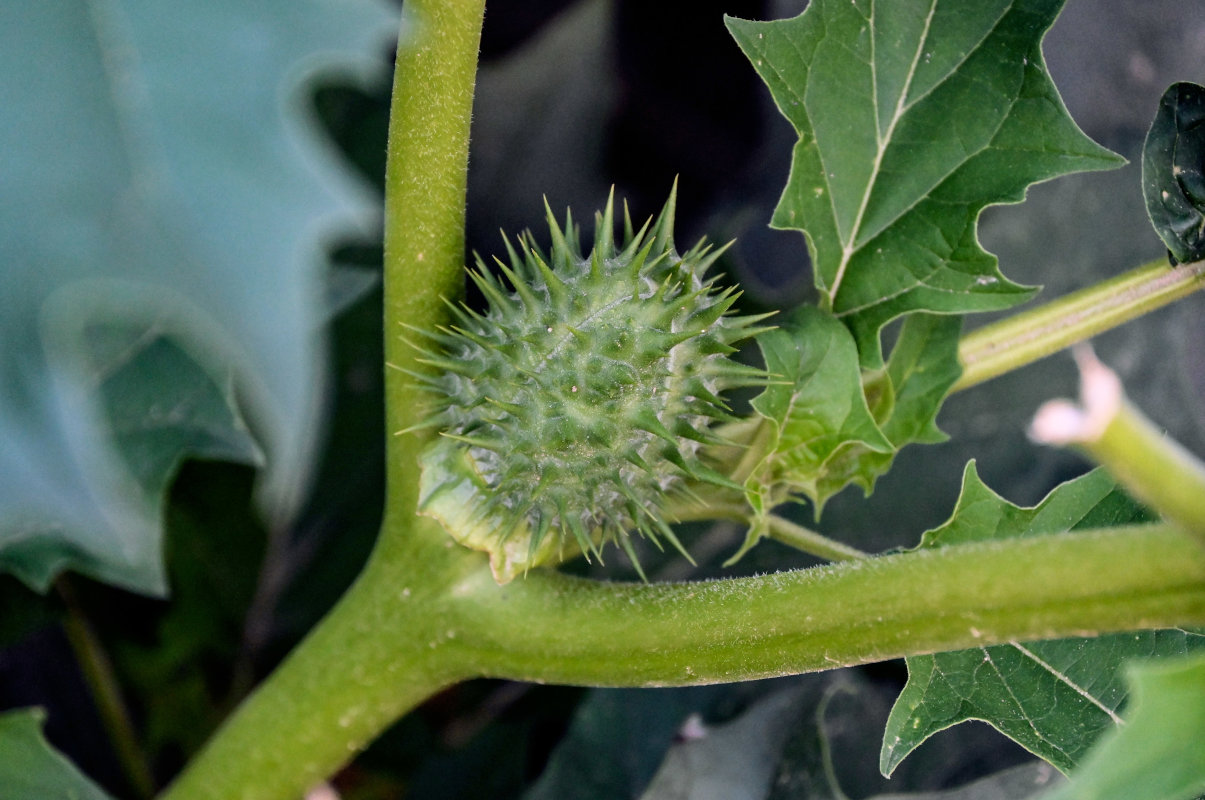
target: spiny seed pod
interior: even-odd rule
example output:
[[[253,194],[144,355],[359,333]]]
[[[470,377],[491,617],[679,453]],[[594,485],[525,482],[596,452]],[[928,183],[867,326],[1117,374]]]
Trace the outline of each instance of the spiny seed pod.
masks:
[[[719,254],[702,242],[679,256],[672,239],[674,200],[673,194],[658,218],[635,233],[625,208],[623,246],[614,241],[613,198],[596,218],[595,242],[589,256],[583,256],[571,216],[561,228],[549,211],[552,251],[543,254],[529,233],[519,237],[517,249],[503,236],[510,263],[496,262],[510,290],[481,263],[468,273],[490,306],[484,313],[454,306],[455,325],[425,334],[424,362],[438,372],[419,376],[439,400],[429,423],[443,432],[423,454],[420,511],[437,519],[462,544],[489,552],[496,580],[504,583],[532,566],[564,556],[565,546],[598,556],[604,543],[614,540],[636,561],[628,533],[635,530],[656,543],[662,536],[685,554],[664,516],[667,500],[700,482],[740,488],[703,462],[701,446],[719,442],[710,425],[732,418],[720,393],[738,386],[764,383],[765,372],[730,360],[734,343],[757,332],[758,317],[725,316],[738,296],[734,289],[718,290],[703,276]]]

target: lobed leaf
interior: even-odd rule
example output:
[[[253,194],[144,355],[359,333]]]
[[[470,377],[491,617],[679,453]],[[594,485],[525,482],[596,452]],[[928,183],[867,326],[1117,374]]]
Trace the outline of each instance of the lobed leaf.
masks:
[[[881,361],[879,330],[892,318],[915,311],[957,314],[1006,308],[1028,298],[1033,292],[1006,279],[977,241],[977,217],[987,205],[1021,201],[1027,185],[1072,172],[1117,167],[1123,160],[1090,141],[1070,119],[1045,69],[1039,42],[1061,8],[1062,0],[814,0],[799,17],[767,23],[728,18],[728,28],[767,84],[779,108],[798,132],[789,179],[771,223],[774,227],[804,231],[812,258],[815,283],[824,304],[853,331],[863,366],[877,368]]]
[[[298,502],[309,472],[322,394],[324,352],[316,331],[326,318],[320,238],[334,221],[365,219],[371,203],[317,143],[299,87],[318,68],[367,69],[396,18],[381,1],[240,3],[229,0],[178,7],[133,0],[96,4],[49,1],[0,5],[0,91],[8,115],[0,133],[0,252],[6,305],[0,328],[0,568],[43,590],[60,570],[72,568],[139,592],[165,592],[160,540],[163,494],[181,460],[190,456],[270,463],[263,492],[269,514],[287,514]],[[254,438],[240,415],[244,406],[254,411]]]
[[[1181,630],[1159,630],[1086,638],[1010,644],[907,658],[909,678],[895,705],[886,727],[879,768],[888,776],[919,744],[937,732],[965,720],[982,719],[1063,771],[1072,769],[1101,735],[1121,723],[1120,710],[1127,696],[1121,668],[1130,658],[1172,656],[1205,647],[1205,633]],[[1145,511],[1124,496],[1107,473],[1097,470],[1058,487],[1035,508],[1020,508],[1002,499],[981,483],[973,463],[966,466],[961,497],[949,522],[925,534],[920,547],[939,547],[966,542],[1044,535],[1072,530],[1132,523],[1146,519]]]
[[[767,456],[747,484],[754,510],[762,514],[784,499],[783,491],[802,492],[821,508],[837,478],[830,475],[830,467],[845,451],[855,448],[862,452],[891,453],[892,445],[879,428],[864,397],[855,344],[847,329],[831,315],[814,307],[801,307],[777,328],[756,338],[773,383],[751,403],[755,411],[770,423],[771,440],[765,447]]]
[[[856,345],[848,329],[831,314],[813,307],[800,307],[777,328],[756,337],[772,382],[750,405],[765,421],[767,439],[756,444],[764,454],[745,482],[746,494],[756,517],[738,557],[763,536],[759,522],[775,505],[801,493],[813,502],[818,517],[827,499],[852,483],[870,493],[877,478],[889,469],[898,450],[909,443],[935,443],[946,439],[935,423],[937,412],[961,370],[957,358],[960,318],[916,313],[906,319],[885,367],[869,373],[859,369]]]

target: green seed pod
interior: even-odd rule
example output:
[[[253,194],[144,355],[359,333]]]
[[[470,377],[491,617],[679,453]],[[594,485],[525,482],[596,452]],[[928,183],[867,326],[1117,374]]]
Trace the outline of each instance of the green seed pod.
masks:
[[[730,360],[734,343],[757,332],[756,317],[725,316],[738,296],[734,289],[718,290],[703,276],[720,252],[702,243],[679,256],[672,239],[674,195],[658,218],[636,233],[625,210],[623,245],[614,241],[613,201],[596,218],[596,238],[591,253],[583,257],[571,216],[562,227],[548,214],[553,247],[546,256],[527,233],[514,246],[506,239],[509,263],[496,262],[510,290],[481,263],[468,274],[490,304],[484,314],[456,306],[454,326],[425,334],[424,361],[439,373],[420,376],[439,401],[429,423],[443,432],[422,455],[420,512],[436,518],[462,544],[489,552],[495,577],[502,583],[536,565],[566,556],[566,548],[598,556],[604,543],[615,541],[636,561],[628,533],[635,530],[655,542],[664,537],[685,554],[665,518],[666,502],[701,482],[736,486],[705,463],[700,448],[718,441],[710,426],[732,418],[720,393],[736,386],[764,383],[764,372]]]

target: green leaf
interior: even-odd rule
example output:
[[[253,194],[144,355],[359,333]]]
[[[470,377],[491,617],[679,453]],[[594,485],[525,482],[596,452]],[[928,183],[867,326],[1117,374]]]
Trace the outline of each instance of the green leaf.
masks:
[[[1145,663],[1126,670],[1132,700],[1125,715],[1125,724],[1107,736],[1087,755],[1069,783],[1042,800],[1128,800],[1141,797],[1145,800],[1188,800],[1205,792],[1205,655],[1197,654],[1190,658],[1163,663]]]
[[[1109,635],[1090,639],[1072,639],[1010,644],[907,658],[909,679],[894,706],[885,731],[879,766],[886,776],[912,751],[934,733],[969,719],[982,719],[1065,772],[1075,766],[1100,735],[1118,725],[1126,691],[1120,669],[1129,658],[1175,656],[1205,646],[1205,634],[1182,630],[1162,630]],[[949,522],[925,534],[920,547],[938,547],[975,541],[1043,535],[1083,528],[1097,528],[1144,520],[1146,514],[1121,493],[1108,475],[1100,469],[1058,487],[1035,508],[1019,508],[998,497],[980,481],[972,462],[964,475],[962,495]]]
[[[100,789],[45,740],[41,730],[45,714],[41,709],[24,709],[0,715],[0,800],[111,800],[109,795]]]
[[[1067,173],[1117,166],[1123,160],[1091,142],[1070,119],[1045,69],[1039,42],[1061,8],[1062,0],[814,0],[799,17],[769,23],[727,19],[728,28],[767,84],[779,108],[799,133],[789,179],[773,218],[773,227],[805,231],[812,257],[815,282],[826,305],[853,330],[863,365],[874,369],[880,362],[879,329],[890,319],[917,309],[950,314],[1006,308],[1031,296],[1032,291],[1006,280],[977,241],[976,219],[987,205],[1021,201],[1027,185]]]
[[[812,307],[801,307],[777,328],[756,337],[773,383],[751,403],[755,411],[770,422],[771,442],[765,447],[767,457],[747,485],[755,512],[767,512],[784,498],[782,490],[805,493],[817,505],[817,514],[828,496],[851,478],[846,474],[832,475],[830,465],[847,449],[889,454],[893,446],[880,430],[864,398],[855,344],[847,329],[830,314]]]
[[[1157,233],[1177,262],[1190,262],[1205,258],[1205,87],[1186,82],[1172,84],[1164,93],[1144,143],[1142,159],[1142,183],[1147,212]]]
[[[961,371],[956,354],[961,323],[959,318],[915,313],[906,319],[885,368],[866,374],[858,366],[856,346],[848,329],[829,313],[814,307],[800,307],[780,327],[756,337],[773,382],[751,405],[767,422],[768,440],[757,443],[765,455],[746,481],[746,493],[756,517],[763,518],[775,505],[799,493],[813,501],[818,517],[827,499],[853,482],[869,494],[879,476],[887,471],[899,449],[912,442],[933,443],[946,439],[934,422],[938,410]],[[737,557],[759,540],[763,531],[756,518]]]
[[[1017,506],[1000,497],[981,481],[973,460],[965,468],[959,500],[949,520],[942,525],[923,534],[920,547],[938,547],[982,541],[1044,535],[1077,529],[1114,526],[1150,520],[1149,515],[1126,496],[1107,472],[1098,469],[1058,486],[1036,506],[1030,508]]]
[[[851,483],[858,485],[869,495],[877,479],[889,470],[897,452],[906,445],[913,443],[940,443],[948,437],[936,426],[936,417],[950,389],[962,373],[957,354],[962,318],[919,313],[906,318],[884,369],[863,373],[863,385],[867,401],[892,448],[884,452],[855,442],[842,449],[829,465],[828,474],[822,484],[829,497]]]
[[[278,516],[293,511],[307,482],[321,403],[324,351],[316,331],[325,319],[322,237],[334,224],[366,219],[370,201],[319,145],[304,103],[303,80],[318,69],[368,70],[395,17],[381,0],[239,3],[232,0],[169,8],[132,0],[95,5],[51,0],[0,6],[0,88],[8,120],[0,130],[0,262],[4,270],[5,311],[0,320],[0,568],[43,590],[58,571],[71,568],[140,592],[165,592],[160,539],[163,492],[180,461],[188,455],[259,463],[264,450],[271,466],[262,489],[267,512]],[[256,440],[241,419],[243,406],[253,412]]]

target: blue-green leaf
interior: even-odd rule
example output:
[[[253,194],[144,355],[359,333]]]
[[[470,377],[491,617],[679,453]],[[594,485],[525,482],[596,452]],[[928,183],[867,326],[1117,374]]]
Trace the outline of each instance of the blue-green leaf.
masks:
[[[397,23],[383,0],[238,3],[232,0],[171,6],[142,0],[46,1],[0,4],[0,90],[7,122],[0,130],[0,252],[5,308],[0,327],[0,567],[40,589],[67,567],[146,593],[165,591],[159,544],[163,492],[180,461],[188,455],[258,463],[266,451],[269,466],[263,492],[269,514],[288,514],[306,485],[319,417],[324,355],[318,330],[324,320],[322,235],[367,218],[369,199],[322,147],[305,106],[304,79],[321,69],[366,70]],[[255,418],[254,439],[241,419],[244,408]]]

